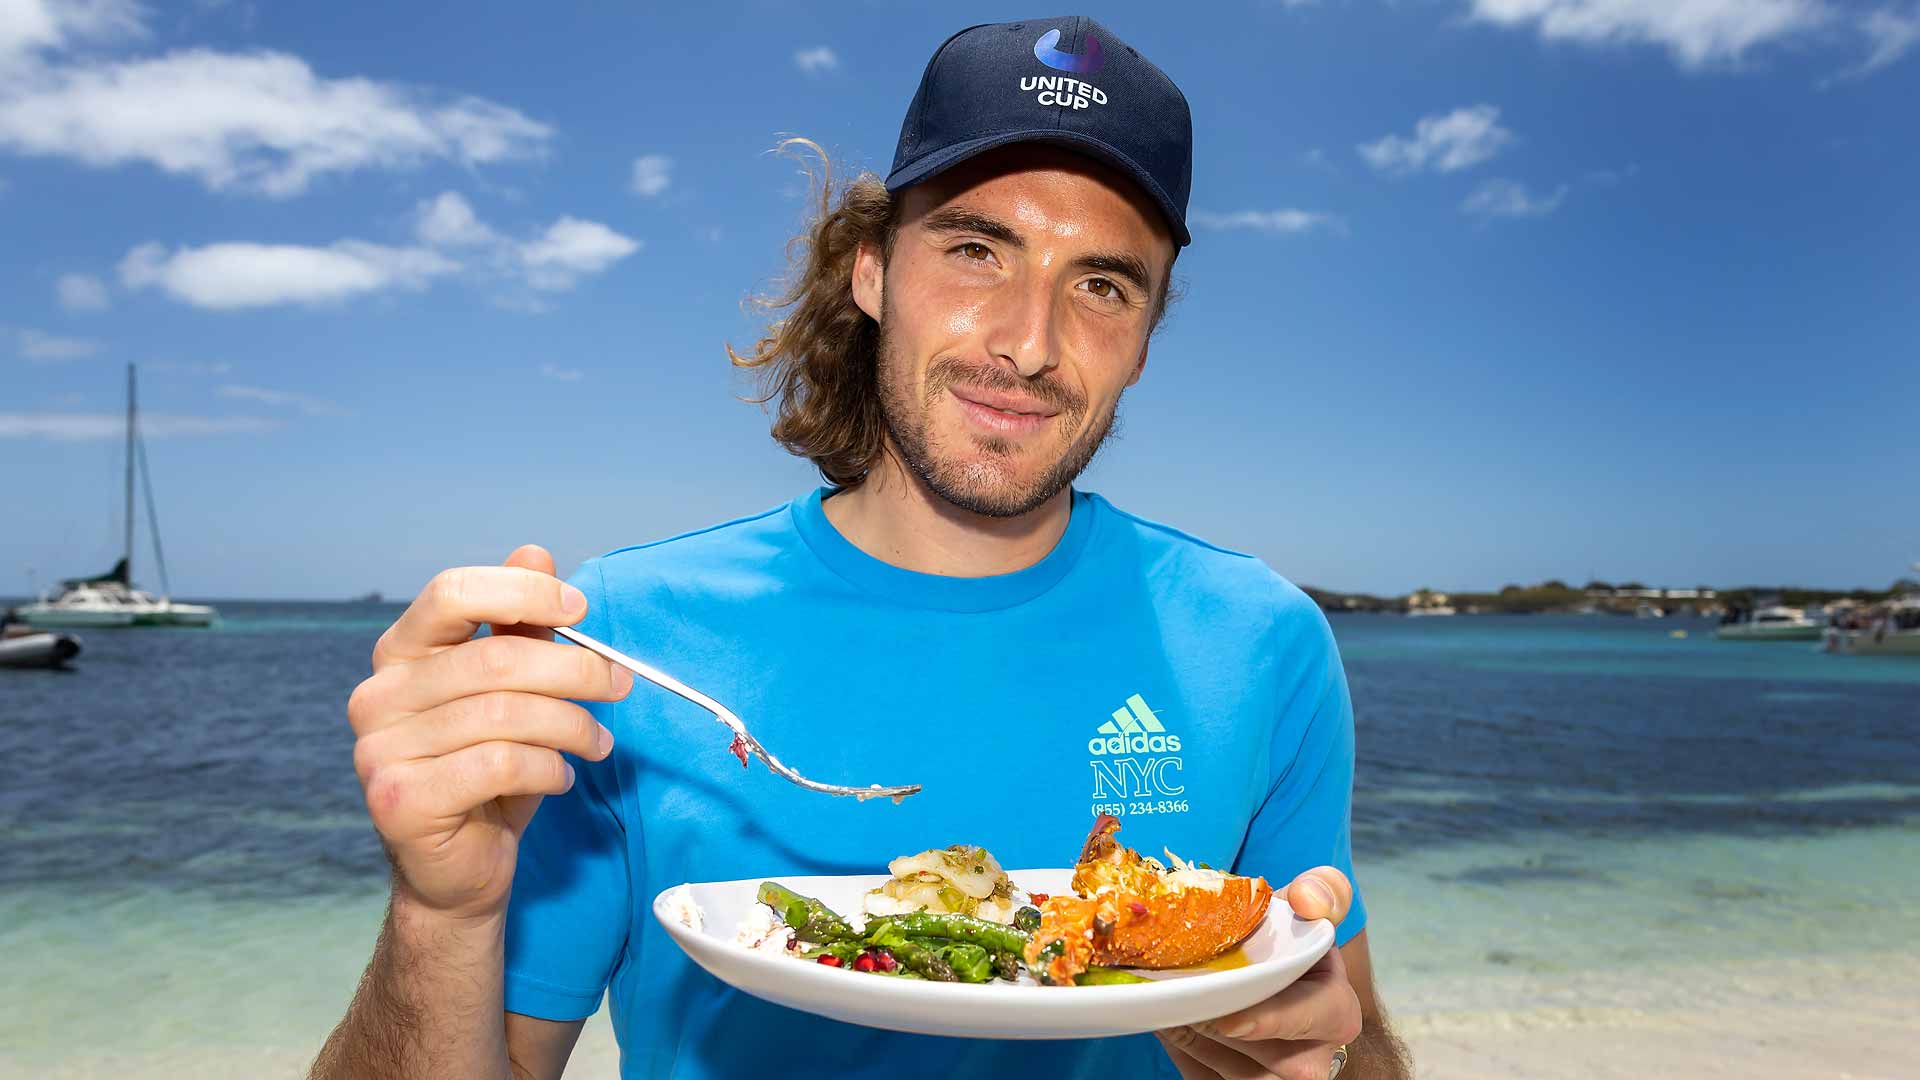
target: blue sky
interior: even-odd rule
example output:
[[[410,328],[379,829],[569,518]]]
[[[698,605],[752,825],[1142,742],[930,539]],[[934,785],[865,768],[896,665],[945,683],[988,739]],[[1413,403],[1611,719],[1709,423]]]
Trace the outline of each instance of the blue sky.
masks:
[[[925,58],[963,24],[1033,16],[1010,5],[675,5],[176,4],[0,0],[0,584],[0,593],[109,565],[116,550],[123,365],[137,363],[174,590],[190,596],[333,597],[374,589],[407,596],[438,566],[495,561],[521,541],[548,544],[567,568],[592,554],[769,507],[816,482],[809,468],[776,449],[720,348],[753,339],[740,301],[774,281],[805,208],[797,165],[765,152],[785,132],[819,139],[842,168],[884,170]],[[1180,83],[1195,112],[1194,243],[1179,262],[1186,289],[1125,406],[1122,437],[1082,480],[1126,507],[1264,558],[1294,580],[1340,589],[1482,588],[1547,578],[1884,586],[1920,555],[1920,132],[1920,3],[1828,0],[1300,0],[1200,6],[1170,20],[1163,5],[1110,4],[1092,13]]]

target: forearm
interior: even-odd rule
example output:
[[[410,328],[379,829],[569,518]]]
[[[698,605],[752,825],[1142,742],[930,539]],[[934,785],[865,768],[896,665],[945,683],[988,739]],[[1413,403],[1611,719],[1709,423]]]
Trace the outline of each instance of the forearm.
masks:
[[[396,890],[372,958],[344,1019],[331,1034],[309,1073],[309,1080],[511,1080],[516,1075],[508,1060],[503,1000],[504,924],[498,919],[454,925],[415,907]]]
[[[1341,1080],[1411,1080],[1413,1073],[1411,1058],[1403,1042],[1392,1031],[1383,1011],[1365,1019],[1360,1035],[1348,1047],[1350,1059],[1340,1074]]]

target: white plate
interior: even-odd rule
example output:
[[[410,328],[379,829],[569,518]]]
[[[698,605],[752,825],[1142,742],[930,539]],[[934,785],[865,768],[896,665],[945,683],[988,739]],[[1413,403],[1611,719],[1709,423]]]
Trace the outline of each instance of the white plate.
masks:
[[[720,980],[758,998],[837,1020],[896,1031],[951,1036],[1012,1039],[1090,1038],[1140,1033],[1219,1018],[1272,996],[1310,968],[1334,942],[1333,926],[1325,920],[1303,921],[1293,916],[1278,897],[1265,920],[1241,946],[1248,964],[1234,968],[1144,972],[1154,984],[1076,987],[1019,986],[1003,982],[964,984],[882,978],[755,951],[734,943],[735,930],[753,905],[761,878],[727,882],[682,884],[663,891],[653,902],[653,913],[681,948],[699,965]],[[883,875],[773,878],[801,895],[815,897],[842,914],[860,911],[860,896],[889,879]],[[1051,894],[1069,891],[1070,869],[1009,871],[1019,888]],[[702,911],[703,928],[688,927],[676,915],[684,898]]]

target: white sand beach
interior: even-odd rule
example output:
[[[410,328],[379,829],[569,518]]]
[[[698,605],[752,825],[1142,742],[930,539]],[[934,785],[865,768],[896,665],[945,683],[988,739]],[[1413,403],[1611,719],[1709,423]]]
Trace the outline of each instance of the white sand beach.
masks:
[[[1401,1003],[1394,1020],[1413,1051],[1421,1080],[1603,1080],[1607,1078],[1833,1078],[1837,1080],[1903,1080],[1920,1074],[1920,1039],[1914,1019],[1920,1000],[1920,956],[1896,952],[1850,958],[1655,969],[1636,975],[1483,976],[1449,985],[1423,986]]]
[[[1907,1080],[1920,1072],[1920,1049],[1913,1020],[1920,993],[1920,956],[1897,953],[1848,959],[1650,971],[1634,979],[1616,975],[1488,976],[1420,987],[1404,994],[1394,1020],[1411,1046],[1421,1080],[1531,1080],[1832,1078],[1836,1080]],[[95,1052],[76,1046],[58,1057],[28,1060],[0,1050],[0,1076],[25,1080],[153,1080],[191,1076],[222,1080],[302,1076],[326,1025],[304,1022],[280,1032],[286,1042],[246,1039],[244,1045],[203,1045],[153,1053]],[[604,1012],[589,1022],[567,1076],[617,1077],[618,1052]]]

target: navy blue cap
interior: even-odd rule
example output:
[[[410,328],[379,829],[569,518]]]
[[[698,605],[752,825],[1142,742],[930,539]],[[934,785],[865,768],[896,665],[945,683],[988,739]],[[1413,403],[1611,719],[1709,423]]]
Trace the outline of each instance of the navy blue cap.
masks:
[[[1160,69],[1092,19],[1078,16],[972,26],[948,38],[930,59],[906,115],[886,188],[896,192],[986,150],[1014,142],[1041,141],[1060,144],[1107,162],[1134,179],[1163,211],[1179,247],[1191,242],[1185,219],[1191,179],[1192,143],[1191,113],[1184,95]]]

